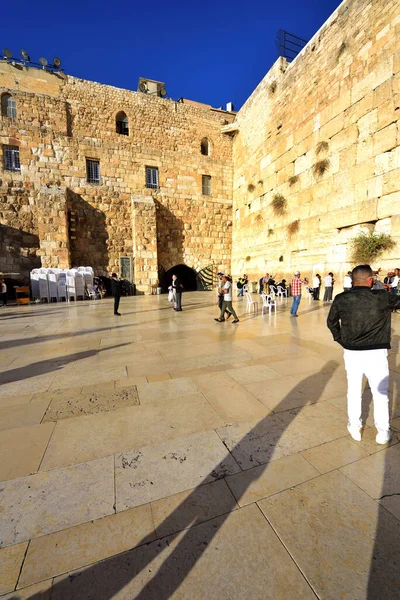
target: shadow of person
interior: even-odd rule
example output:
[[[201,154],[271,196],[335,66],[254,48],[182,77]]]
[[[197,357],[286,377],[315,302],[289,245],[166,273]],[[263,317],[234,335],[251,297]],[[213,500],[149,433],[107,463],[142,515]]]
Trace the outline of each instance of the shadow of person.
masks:
[[[374,487],[369,491],[377,502],[377,524],[370,568],[366,600],[377,600],[383,598],[387,600],[397,600],[400,596],[400,527],[399,523],[400,515],[400,443],[382,449],[382,451],[374,455]],[[389,390],[389,412],[391,420],[400,417],[399,388],[398,381],[394,380]],[[394,352],[390,355],[394,358],[399,346],[399,335],[393,337],[392,348]],[[400,433],[392,431],[394,442],[400,437]]]
[[[310,436],[316,444],[326,442],[326,434],[313,419],[300,424],[295,420],[305,406],[318,402],[338,366],[335,361],[329,361],[319,372],[306,378],[292,389],[277,406],[275,413],[265,417],[244,435],[240,433],[245,424],[236,425],[238,441],[224,441],[226,447],[230,448],[226,456],[156,529],[167,537],[155,541],[153,536],[144,537],[135,549],[117,555],[75,572],[53,584],[50,600],[109,600],[113,598],[144,600],[167,600],[176,592],[195,565],[204,555],[220,529],[229,518],[235,519],[239,502],[251,484],[263,474],[272,460],[293,454],[309,447]],[[205,522],[204,511],[198,501],[203,485],[223,478],[231,473],[229,465],[243,465],[247,475],[235,497],[231,494],[223,515]],[[230,584],[224,581],[224,598],[235,598],[235,589],[226,592]],[[32,595],[29,600],[48,600],[47,592],[40,592]],[[16,594],[12,600],[19,599]]]
[[[57,358],[40,361],[28,365],[24,367],[15,368],[4,372],[0,376],[0,385],[21,381],[56,371],[60,370],[69,364],[83,359],[92,357],[103,351],[107,351],[124,346],[129,345],[129,343],[122,343],[120,344],[94,350],[88,350],[71,354]]]

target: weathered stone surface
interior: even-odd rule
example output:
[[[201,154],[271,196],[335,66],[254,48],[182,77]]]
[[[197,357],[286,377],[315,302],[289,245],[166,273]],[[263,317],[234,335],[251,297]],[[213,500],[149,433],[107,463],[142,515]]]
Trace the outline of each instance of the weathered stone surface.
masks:
[[[73,392],[69,394],[62,393],[59,399],[56,392],[54,392],[51,402],[43,418],[43,421],[57,421],[65,418],[113,411],[117,409],[140,404],[136,386],[134,386],[126,389],[103,391],[94,391],[90,394]]]

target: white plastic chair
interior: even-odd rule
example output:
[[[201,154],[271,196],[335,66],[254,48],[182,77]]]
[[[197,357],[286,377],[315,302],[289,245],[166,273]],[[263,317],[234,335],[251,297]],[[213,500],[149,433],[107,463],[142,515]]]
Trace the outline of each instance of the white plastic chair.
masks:
[[[288,297],[288,290],[283,288],[283,287],[278,285],[277,288],[277,296],[280,297]]]
[[[252,299],[252,297],[250,293],[249,292],[245,292],[245,296],[247,301],[246,312],[254,312],[254,314],[258,314],[258,302]]]
[[[272,309],[276,312],[276,300],[272,299],[272,295],[268,295],[263,292],[262,295],[262,300],[263,302],[262,311],[265,314],[268,309],[270,314]]]
[[[248,284],[244,284],[243,287],[243,292],[244,294],[249,293],[249,288]]]
[[[87,284],[86,288],[89,299],[95,300],[97,299],[97,295],[95,289],[94,291],[93,285]]]

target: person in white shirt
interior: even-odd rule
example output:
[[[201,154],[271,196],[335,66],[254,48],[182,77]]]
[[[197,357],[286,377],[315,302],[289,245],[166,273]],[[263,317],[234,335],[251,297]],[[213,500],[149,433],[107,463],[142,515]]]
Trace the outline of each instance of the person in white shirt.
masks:
[[[2,302],[2,306],[7,306],[7,286],[3,279],[0,279],[0,294]]]
[[[344,291],[346,291],[352,288],[352,274],[350,270],[344,278],[344,282],[343,287],[344,285]]]
[[[314,276],[312,281],[313,291],[313,299],[319,301],[320,287],[320,277],[318,274]]]
[[[399,269],[395,269],[394,272],[394,276],[390,284],[392,293],[396,295],[398,294],[399,278],[399,273],[400,273]]]
[[[227,309],[234,317],[233,323],[238,323],[239,320],[235,311],[232,305],[232,280],[229,276],[223,275],[222,278],[223,284],[223,288],[222,290],[224,294],[219,318],[215,318],[216,322],[221,322],[225,321],[224,314]]]
[[[324,302],[332,302],[333,284],[333,273],[330,272],[324,279],[325,292],[324,293],[324,299],[323,297]]]

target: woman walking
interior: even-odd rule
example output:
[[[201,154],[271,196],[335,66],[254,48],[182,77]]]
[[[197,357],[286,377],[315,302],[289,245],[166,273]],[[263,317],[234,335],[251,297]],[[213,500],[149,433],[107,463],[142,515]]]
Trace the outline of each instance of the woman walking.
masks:
[[[232,280],[229,276],[223,275],[222,278],[223,286],[222,284],[223,299],[219,318],[215,318],[216,322],[221,322],[225,321],[224,314],[227,309],[234,317],[233,323],[238,323],[239,320],[235,311],[232,305]]]

